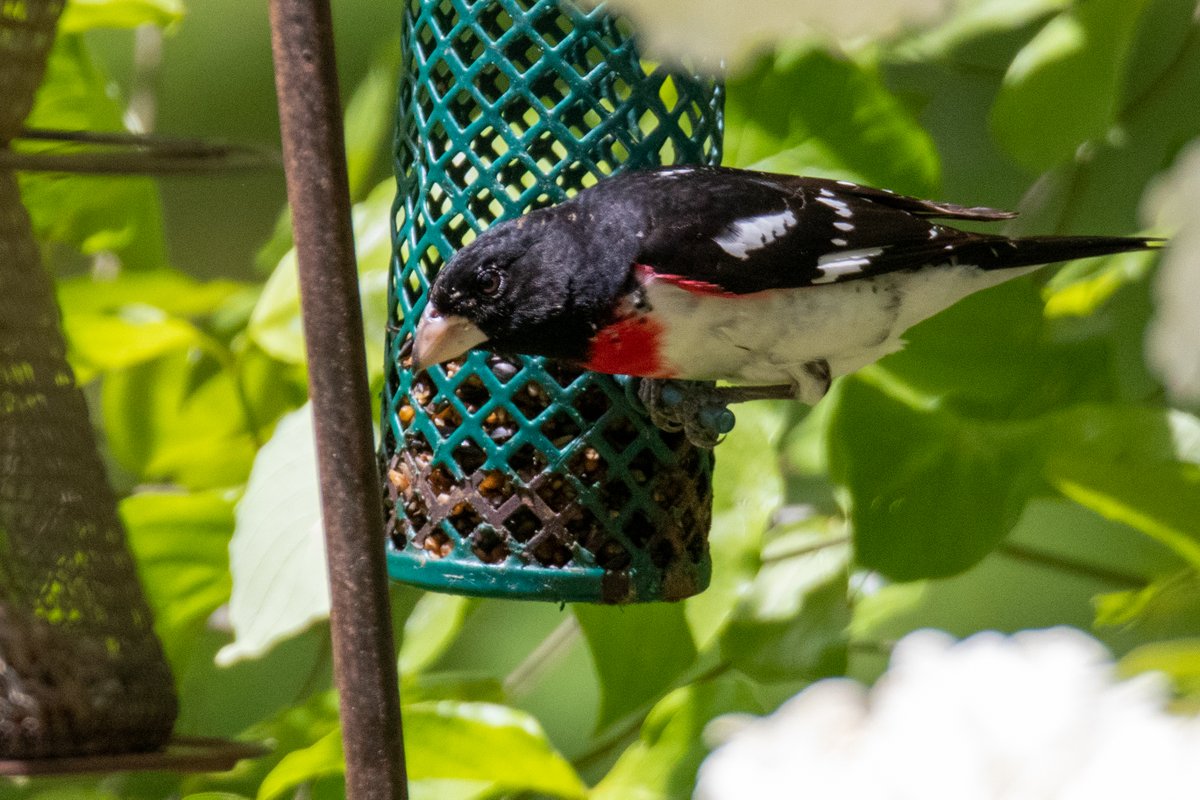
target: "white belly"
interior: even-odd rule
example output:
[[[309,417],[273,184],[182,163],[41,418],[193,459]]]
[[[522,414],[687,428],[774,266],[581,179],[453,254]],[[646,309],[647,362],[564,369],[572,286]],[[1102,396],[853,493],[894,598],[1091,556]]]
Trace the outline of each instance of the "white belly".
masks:
[[[699,293],[651,276],[644,286],[651,316],[670,314],[662,350],[667,366],[680,378],[719,380],[750,384],[802,383],[805,364],[824,358],[834,376],[848,374],[902,347],[901,333],[969,294],[997,284],[1033,269],[986,271],[959,266],[945,266],[826,285],[732,296]]]

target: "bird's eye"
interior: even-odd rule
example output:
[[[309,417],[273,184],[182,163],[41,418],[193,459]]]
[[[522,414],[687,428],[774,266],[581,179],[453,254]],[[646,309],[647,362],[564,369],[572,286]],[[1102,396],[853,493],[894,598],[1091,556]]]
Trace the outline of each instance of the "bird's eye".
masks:
[[[498,294],[503,286],[503,277],[499,271],[492,269],[485,269],[478,274],[476,282],[479,291],[484,295],[491,296]]]

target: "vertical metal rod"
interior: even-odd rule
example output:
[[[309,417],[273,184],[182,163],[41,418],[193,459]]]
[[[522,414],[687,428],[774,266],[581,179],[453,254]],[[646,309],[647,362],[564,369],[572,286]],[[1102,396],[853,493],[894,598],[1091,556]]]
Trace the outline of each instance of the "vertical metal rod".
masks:
[[[288,196],[293,215],[318,459],[330,583],[334,667],[339,696],[348,800],[405,800],[407,793],[395,653],[388,603],[381,493],[374,452],[370,402],[355,257],[340,102],[335,64],[329,0],[270,0],[272,42]]]

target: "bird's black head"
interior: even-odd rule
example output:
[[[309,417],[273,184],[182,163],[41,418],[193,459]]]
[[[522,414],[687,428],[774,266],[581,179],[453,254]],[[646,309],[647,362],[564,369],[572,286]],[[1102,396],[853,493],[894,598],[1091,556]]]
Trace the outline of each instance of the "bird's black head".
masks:
[[[413,364],[418,368],[453,358],[474,346],[486,343],[491,350],[574,360],[586,359],[587,343],[599,320],[611,307],[632,266],[633,253],[617,241],[628,237],[613,234],[609,225],[591,225],[586,211],[572,203],[535,212],[488,230],[452,258],[430,287],[429,302],[417,330]]]

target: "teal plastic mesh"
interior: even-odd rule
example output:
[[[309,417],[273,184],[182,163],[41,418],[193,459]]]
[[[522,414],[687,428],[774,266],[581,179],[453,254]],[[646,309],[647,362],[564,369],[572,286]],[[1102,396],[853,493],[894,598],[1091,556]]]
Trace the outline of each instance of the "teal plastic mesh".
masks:
[[[712,455],[652,426],[628,395],[626,382],[535,358],[511,359],[476,351],[457,362],[413,375],[407,355],[430,281],[444,262],[488,225],[552,204],[622,169],[674,163],[720,163],[723,95],[720,83],[643,64],[624,25],[598,10],[585,12],[553,0],[409,0],[405,13],[405,60],[400,93],[396,150],[395,258],[389,303],[393,319],[383,406],[382,468],[385,478],[391,576],[428,588],[482,595],[613,603],[683,598],[708,585]]]

